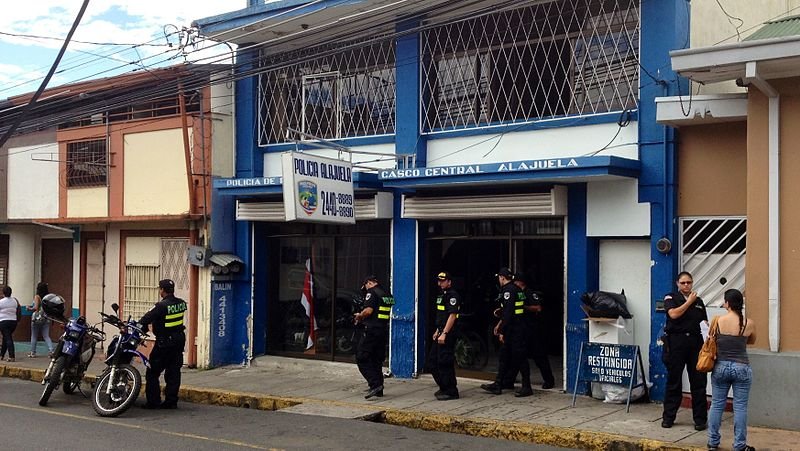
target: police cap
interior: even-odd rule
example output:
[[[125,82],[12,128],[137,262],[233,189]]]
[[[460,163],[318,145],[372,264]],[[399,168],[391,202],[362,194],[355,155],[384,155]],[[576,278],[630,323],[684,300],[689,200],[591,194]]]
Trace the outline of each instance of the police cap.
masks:
[[[164,279],[159,281],[158,287],[168,293],[174,293],[175,285],[173,280],[169,279]]]
[[[514,273],[511,272],[509,268],[505,267],[502,267],[495,276],[502,276],[507,279],[509,280],[513,280],[514,278]]]
[[[443,271],[439,273],[438,272],[437,279],[440,280],[452,280],[451,274],[447,271]]]

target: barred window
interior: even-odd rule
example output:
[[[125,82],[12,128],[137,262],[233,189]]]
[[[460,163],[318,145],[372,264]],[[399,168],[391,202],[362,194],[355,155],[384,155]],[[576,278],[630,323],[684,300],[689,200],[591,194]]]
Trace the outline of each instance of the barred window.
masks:
[[[565,115],[582,115],[636,108],[638,94],[639,0],[556,0],[437,26],[422,33],[422,72],[424,117],[422,126],[427,131],[464,128],[488,124],[521,122]]]
[[[360,45],[342,44],[307,49],[266,59],[264,67],[278,67],[259,74],[259,145],[286,142],[288,128],[299,130],[314,136],[326,139],[391,134],[395,132],[395,53],[393,40],[383,40],[376,43]],[[334,48],[352,46],[346,51],[334,52]],[[315,57],[318,53],[326,56]]]
[[[103,139],[99,140],[73,142],[67,144],[67,187],[84,187],[105,186],[107,181],[107,163],[106,140]]]
[[[125,268],[125,282],[124,289],[125,295],[123,305],[123,309],[126,316],[130,315],[136,318],[141,318],[160,298],[159,296],[158,283],[160,279],[160,266],[154,265],[135,265],[127,264]]]

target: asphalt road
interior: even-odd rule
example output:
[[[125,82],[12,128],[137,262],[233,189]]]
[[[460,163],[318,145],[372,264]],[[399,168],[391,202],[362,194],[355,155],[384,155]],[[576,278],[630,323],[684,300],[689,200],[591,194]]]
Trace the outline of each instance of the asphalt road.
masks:
[[[0,377],[0,448],[12,450],[124,450],[231,450],[238,449],[291,450],[492,450],[554,450],[559,448],[453,434],[417,430],[363,421],[327,418],[317,416],[182,403],[178,410],[160,411],[143,410],[138,406],[142,401],[118,418],[103,418],[96,415],[89,400],[80,394],[66,395],[60,391],[54,393],[46,407],[37,406],[42,386],[34,382]]]

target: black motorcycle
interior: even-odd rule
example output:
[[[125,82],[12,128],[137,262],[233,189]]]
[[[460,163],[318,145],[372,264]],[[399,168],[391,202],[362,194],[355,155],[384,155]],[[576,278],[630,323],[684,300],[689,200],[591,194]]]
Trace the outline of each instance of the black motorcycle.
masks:
[[[138,356],[145,367],[149,367],[149,361],[145,355],[138,351],[138,347],[143,344],[148,335],[137,322],[128,317],[128,321],[123,321],[118,316],[101,313],[104,322],[118,328],[120,333],[113,338],[108,346],[105,363],[108,367],[97,377],[92,398],[92,406],[97,414],[104,417],[116,417],[131,407],[138,397],[142,386],[141,374],[131,363],[134,357]],[[117,313],[119,309],[118,304],[114,303],[111,308]]]
[[[48,315],[48,318],[65,326],[57,345],[52,353],[51,359],[42,381],[44,389],[39,400],[39,406],[46,406],[53,392],[62,384],[64,393],[71,394],[80,389],[80,385],[87,369],[95,353],[96,344],[105,339],[105,333],[93,326],[86,324],[86,319],[82,316],[66,320]]]

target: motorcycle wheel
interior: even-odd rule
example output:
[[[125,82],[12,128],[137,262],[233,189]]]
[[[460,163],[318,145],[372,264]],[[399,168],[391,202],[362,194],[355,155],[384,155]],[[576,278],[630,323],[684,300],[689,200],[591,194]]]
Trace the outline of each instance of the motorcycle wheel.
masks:
[[[96,413],[103,417],[114,417],[119,415],[131,407],[139,395],[142,384],[141,376],[138,370],[130,364],[120,364],[115,373],[115,377],[113,381],[111,379],[111,373],[110,369],[105,371],[97,382],[95,386],[92,398],[92,405]],[[111,387],[110,392],[106,393],[109,386]]]
[[[39,406],[46,406],[49,399],[53,392],[58,386],[63,372],[67,362],[68,356],[62,354],[54,363],[48,379],[45,383],[45,387],[39,400]]]

